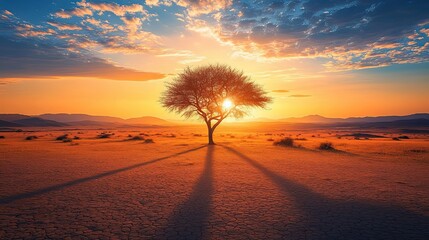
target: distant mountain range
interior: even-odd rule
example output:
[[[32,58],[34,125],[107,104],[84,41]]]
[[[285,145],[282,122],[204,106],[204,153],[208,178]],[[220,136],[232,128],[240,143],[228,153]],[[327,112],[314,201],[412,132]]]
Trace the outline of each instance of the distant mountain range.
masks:
[[[283,118],[276,121],[295,123],[367,123],[386,122],[390,122],[403,120],[424,119],[429,119],[429,114],[425,113],[417,113],[409,115],[401,116],[387,116],[365,117],[361,117],[339,118],[329,118],[318,115],[309,115],[304,117],[298,118]]]
[[[78,126],[124,126],[151,125],[162,126],[175,125],[175,123],[159,118],[148,116],[137,118],[124,119],[116,117],[106,116],[96,116],[84,114],[69,114],[62,113],[58,114],[45,114],[33,116],[18,114],[0,114],[0,127],[49,127]],[[366,117],[336,118],[329,118],[318,115],[311,115],[299,118],[267,119],[257,119],[252,122],[272,122],[281,123],[304,124],[327,125],[343,127],[350,127],[381,128],[394,127],[398,128],[429,127],[429,114],[425,113],[418,113],[404,116],[388,116]]]
[[[110,126],[114,125],[123,126],[150,125],[173,125],[172,123],[159,118],[148,116],[137,118],[125,119],[107,116],[96,116],[84,114],[68,114],[63,113],[59,114],[45,114],[33,116],[18,114],[0,114],[0,127],[52,127],[75,126]]]

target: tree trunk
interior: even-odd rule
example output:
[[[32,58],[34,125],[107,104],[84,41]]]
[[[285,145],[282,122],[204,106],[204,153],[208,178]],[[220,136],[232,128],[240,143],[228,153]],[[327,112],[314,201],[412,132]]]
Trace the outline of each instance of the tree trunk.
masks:
[[[208,128],[208,145],[215,145],[214,141],[213,140],[213,135],[214,129],[213,129],[209,127]]]

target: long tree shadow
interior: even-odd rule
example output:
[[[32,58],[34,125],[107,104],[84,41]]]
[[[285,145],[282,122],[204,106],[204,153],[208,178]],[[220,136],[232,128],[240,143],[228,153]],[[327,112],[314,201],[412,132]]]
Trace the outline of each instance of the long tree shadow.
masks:
[[[213,190],[213,154],[215,146],[207,145],[207,152],[205,160],[204,169],[199,178],[194,186],[191,194],[187,200],[174,209],[168,220],[166,227],[163,231],[162,235],[169,239],[204,239],[208,238],[207,234],[208,224],[208,219],[210,215]]]
[[[158,162],[164,160],[191,152],[198,150],[202,148],[207,147],[205,146],[198,147],[173,154],[164,157],[158,158],[145,162],[139,163],[125,167],[105,172],[95,175],[87,177],[81,178],[67,182],[42,188],[29,192],[22,193],[10,196],[5,197],[0,199],[0,204],[8,204],[18,200],[23,199],[29,198],[37,196],[51,192],[56,191],[79,184],[87,182],[101,178],[109,176],[122,172],[131,170],[140,167]]]
[[[428,239],[429,235],[429,217],[409,211],[401,207],[390,204],[383,205],[362,200],[353,200],[347,201],[329,198],[313,191],[304,185],[298,183],[287,179],[270,170],[259,163],[236,150],[230,147],[224,146],[228,151],[236,155],[257,169],[269,179],[289,198],[293,199],[294,203],[299,209],[302,215],[298,223],[298,228],[295,228],[297,223],[292,223],[292,229],[286,217],[282,226],[283,237],[290,239],[300,239],[305,237],[307,239]]]

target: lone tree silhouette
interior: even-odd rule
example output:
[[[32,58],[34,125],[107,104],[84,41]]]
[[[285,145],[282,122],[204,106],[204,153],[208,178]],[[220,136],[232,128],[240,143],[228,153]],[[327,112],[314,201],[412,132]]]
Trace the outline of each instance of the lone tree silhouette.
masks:
[[[188,67],[168,84],[167,82],[167,90],[161,95],[161,104],[170,111],[178,113],[187,118],[194,116],[198,116],[203,119],[207,126],[208,130],[208,145],[214,145],[213,134],[215,130],[224,119],[230,116],[237,118],[242,117],[247,114],[249,109],[253,107],[264,108],[267,103],[271,102],[271,98],[267,96],[265,91],[246,76],[242,72],[225,65],[209,65],[198,67],[192,69]]]

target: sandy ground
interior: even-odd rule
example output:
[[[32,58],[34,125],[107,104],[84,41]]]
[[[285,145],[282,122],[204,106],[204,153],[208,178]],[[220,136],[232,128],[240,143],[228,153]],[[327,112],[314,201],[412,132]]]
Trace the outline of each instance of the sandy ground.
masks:
[[[411,139],[395,141],[391,138],[399,134],[377,133],[386,137],[382,139],[356,140],[352,137],[336,137],[347,132],[331,131],[299,131],[261,128],[257,131],[229,127],[221,128],[215,134],[216,146],[205,146],[206,136],[203,128],[193,127],[155,129],[121,129],[111,130],[115,135],[105,139],[95,138],[103,130],[68,130],[1,133],[6,139],[0,139],[0,239],[87,239],[307,239],[429,239],[429,135],[408,135]],[[294,141],[302,147],[291,148],[274,146],[271,139],[276,140],[285,136],[302,139]],[[69,143],[53,140],[64,132],[82,138]],[[323,141],[331,141],[338,151],[321,151],[316,148]],[[153,139],[155,143],[126,140],[129,134]],[[30,134],[39,138],[28,142],[23,139]]]

